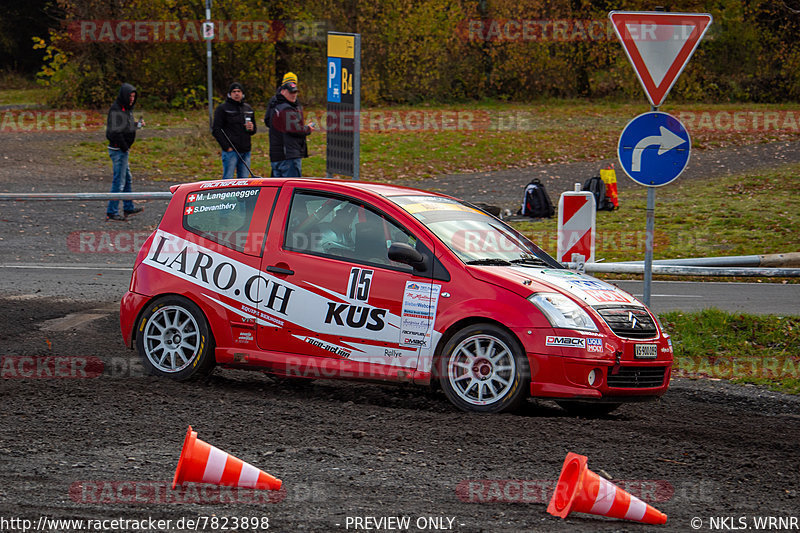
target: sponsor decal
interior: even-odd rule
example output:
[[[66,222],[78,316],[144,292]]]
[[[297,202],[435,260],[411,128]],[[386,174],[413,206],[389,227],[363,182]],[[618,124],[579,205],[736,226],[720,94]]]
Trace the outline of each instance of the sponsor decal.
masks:
[[[236,342],[241,343],[252,343],[254,339],[252,332],[247,331],[249,332],[240,332],[237,339],[236,338]]]
[[[570,278],[579,277],[582,276],[575,272],[569,270],[563,269],[544,269],[540,271],[547,276]]]
[[[534,277],[553,284],[567,292],[582,299],[591,305],[606,303],[622,303],[629,304],[637,301],[615,286],[571,271],[551,269],[544,269],[536,273],[531,273]]]
[[[295,338],[301,339],[305,342],[332,353],[333,354],[345,358],[349,358],[352,354],[352,350],[336,345],[314,337],[307,336],[303,337],[294,335]]]
[[[197,292],[209,302],[245,319],[252,320],[261,327],[303,329],[307,331],[296,336],[299,341],[325,343],[322,348],[352,360],[406,367],[417,367],[418,346],[431,347],[439,335],[433,329],[440,285],[412,283],[417,289],[405,291],[411,296],[420,296],[420,291],[425,298],[408,297],[405,317],[360,301],[357,297],[368,297],[373,271],[354,268],[352,272],[354,299],[322,286],[307,284],[315,290],[293,284],[227,256],[158,229],[143,264],[202,288]],[[403,319],[407,321],[404,328],[400,326]],[[408,339],[405,344],[400,343],[401,338]]]
[[[586,347],[588,352],[603,352],[603,343],[602,339],[598,338],[586,338]]]
[[[616,288],[599,280],[589,279],[578,279],[570,282],[571,284],[576,286],[584,290],[591,289],[591,290],[608,291],[614,291]]]
[[[176,276],[199,286],[229,297],[234,300],[266,308],[276,313],[288,316],[287,310],[295,288],[254,268],[195,244],[159,230],[143,263],[162,271]]]
[[[328,302],[328,307],[326,316],[324,320],[324,324],[335,324],[341,326],[346,325],[351,328],[365,328],[372,331],[379,331],[383,330],[385,326],[385,322],[384,317],[389,310],[335,302]]]
[[[434,324],[441,289],[441,285],[437,284],[410,282],[406,282],[403,298],[400,333],[401,345],[406,346],[418,346],[426,348],[431,346],[430,342]]]
[[[630,303],[630,301],[623,293],[619,292],[612,288],[611,290],[606,289],[598,290],[593,289],[583,291],[590,297],[601,302],[609,302]]]
[[[246,186],[250,184],[250,180],[245,179],[243,180],[224,180],[212,181],[201,184],[200,187],[202,189],[221,188]]]
[[[572,347],[575,348],[586,348],[586,343],[587,339],[581,338],[571,337],[551,336],[547,336],[545,341],[546,346]]]

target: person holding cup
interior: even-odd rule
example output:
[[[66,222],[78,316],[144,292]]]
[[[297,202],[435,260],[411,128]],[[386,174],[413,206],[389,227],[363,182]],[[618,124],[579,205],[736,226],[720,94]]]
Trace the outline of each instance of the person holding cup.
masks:
[[[250,174],[249,170],[251,154],[251,137],[258,131],[254,119],[254,109],[243,100],[245,96],[241,83],[235,82],[230,85],[226,100],[216,108],[211,132],[221,147],[221,156],[223,167],[223,179],[229,179],[234,178],[234,169],[237,178],[247,178]]]

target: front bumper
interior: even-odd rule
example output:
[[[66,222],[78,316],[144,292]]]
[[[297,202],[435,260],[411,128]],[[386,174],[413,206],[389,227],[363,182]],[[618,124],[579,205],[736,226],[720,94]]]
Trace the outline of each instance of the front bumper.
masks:
[[[533,374],[530,390],[532,396],[539,397],[569,399],[606,399],[610,398],[633,401],[662,396],[668,389],[671,373],[672,361],[654,361],[645,363],[626,361],[617,364],[613,362],[562,357],[547,355],[529,354],[529,359],[537,362],[531,366],[537,369]],[[594,378],[590,384],[590,375]]]
[[[554,338],[581,338],[594,340],[593,351],[588,351],[588,340],[585,347],[553,347],[541,342],[526,347],[531,371],[530,393],[532,397],[571,399],[633,401],[658,398],[668,390],[673,360],[672,350],[668,337],[663,335],[649,339],[625,339],[609,334],[593,334],[555,330]],[[636,346],[643,344],[654,345],[655,357],[637,357]]]

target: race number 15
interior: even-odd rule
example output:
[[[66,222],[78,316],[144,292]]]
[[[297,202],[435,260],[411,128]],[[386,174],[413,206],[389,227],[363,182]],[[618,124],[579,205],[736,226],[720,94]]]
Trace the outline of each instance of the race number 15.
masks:
[[[348,294],[349,298],[361,301],[368,301],[371,281],[374,271],[353,267],[350,272],[348,284]]]

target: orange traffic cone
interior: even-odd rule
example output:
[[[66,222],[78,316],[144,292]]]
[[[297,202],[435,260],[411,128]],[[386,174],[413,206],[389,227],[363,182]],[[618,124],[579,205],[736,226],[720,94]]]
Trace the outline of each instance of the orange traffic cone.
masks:
[[[243,461],[197,438],[197,434],[189,425],[171,488],[175,489],[177,485],[189,482],[206,483],[227,486],[266,490],[277,490],[281,488],[282,482],[274,477]]]
[[[587,457],[569,452],[566,458],[554,493],[551,499],[547,510],[550,514],[564,518],[572,511],[630,520],[650,524],[666,524],[667,516],[644,502],[591,471],[587,467]]]

